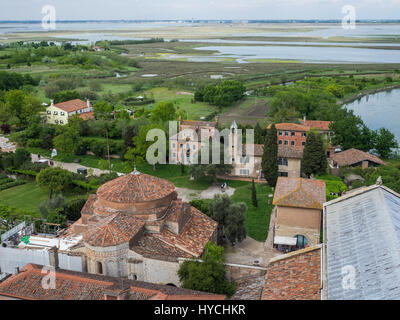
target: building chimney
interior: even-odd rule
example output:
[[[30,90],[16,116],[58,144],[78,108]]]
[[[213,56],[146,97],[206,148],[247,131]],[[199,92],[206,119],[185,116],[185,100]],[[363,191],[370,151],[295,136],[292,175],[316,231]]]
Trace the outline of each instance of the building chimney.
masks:
[[[87,99],[87,107],[90,108],[91,106],[90,101],[91,100]]]
[[[304,115],[303,120],[303,125],[306,126],[306,115]]]
[[[59,268],[58,250],[59,249],[55,246],[48,250],[49,256],[49,262],[50,266],[54,267],[55,268]]]
[[[51,106],[54,106],[54,100],[53,99],[49,100],[51,101]]]
[[[14,269],[14,273],[17,274],[19,273],[19,267],[15,267]]]

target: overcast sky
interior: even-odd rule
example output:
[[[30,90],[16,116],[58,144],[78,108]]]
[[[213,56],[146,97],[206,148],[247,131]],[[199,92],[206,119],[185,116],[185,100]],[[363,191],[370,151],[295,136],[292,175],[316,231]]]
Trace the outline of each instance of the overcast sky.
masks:
[[[345,15],[341,13],[343,5],[353,5],[356,9],[357,19],[400,19],[400,0],[144,0],[6,0],[0,0],[0,20],[41,20],[43,16],[41,12],[43,6],[49,4],[55,6],[57,19],[64,20],[105,19],[109,20],[128,19],[214,19],[340,19]]]

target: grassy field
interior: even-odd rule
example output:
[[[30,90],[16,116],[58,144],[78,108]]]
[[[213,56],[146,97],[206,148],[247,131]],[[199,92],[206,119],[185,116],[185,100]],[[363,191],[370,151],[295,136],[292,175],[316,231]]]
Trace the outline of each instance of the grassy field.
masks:
[[[0,192],[0,204],[2,204],[31,212],[38,212],[38,205],[44,200],[48,198],[48,194],[39,188],[36,184],[37,183],[33,181],[23,185],[4,190]]]
[[[231,198],[233,202],[242,202],[246,203],[248,209],[246,215],[246,227],[248,232],[248,236],[258,241],[265,241],[267,237],[271,213],[273,208],[272,199],[268,196],[273,193],[272,189],[266,184],[256,184],[257,197],[258,201],[258,207],[253,206],[251,198],[251,182],[233,181],[229,181],[228,184],[231,187],[236,188],[234,195]]]

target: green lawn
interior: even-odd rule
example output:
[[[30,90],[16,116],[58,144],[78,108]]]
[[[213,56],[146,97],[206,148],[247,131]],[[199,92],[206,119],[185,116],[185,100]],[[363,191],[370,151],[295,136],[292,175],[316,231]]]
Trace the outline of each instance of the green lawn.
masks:
[[[183,90],[175,89],[170,89],[161,87],[148,90],[137,94],[138,95],[142,95],[146,93],[147,97],[153,96],[156,102],[161,102],[170,101],[175,103],[176,107],[180,109],[185,111],[188,119],[194,120],[198,120],[202,117],[206,117],[211,114],[215,113],[221,113],[218,107],[207,104],[208,103],[200,102],[192,103],[193,95],[181,94]],[[224,107],[221,111],[225,111]]]
[[[272,199],[267,196],[273,193],[272,189],[266,184],[256,184],[258,207],[254,207],[252,203],[251,186],[251,182],[233,181],[228,181],[228,186],[232,187],[236,189],[234,194],[231,198],[233,202],[242,202],[246,203],[248,209],[246,215],[246,225],[248,236],[258,241],[265,241],[267,237],[270,220],[270,216],[273,208]]]
[[[38,212],[38,205],[44,200],[48,198],[48,194],[40,189],[36,184],[37,183],[33,181],[23,185],[4,190],[0,192],[0,204],[2,204],[31,212]]]

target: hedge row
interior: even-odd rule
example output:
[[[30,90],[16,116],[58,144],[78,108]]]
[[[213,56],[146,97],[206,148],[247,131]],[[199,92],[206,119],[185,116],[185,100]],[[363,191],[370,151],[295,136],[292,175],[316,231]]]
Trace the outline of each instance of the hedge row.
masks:
[[[27,182],[23,180],[15,180],[15,181],[7,183],[0,185],[0,191],[1,191],[14,187],[25,184]]]

